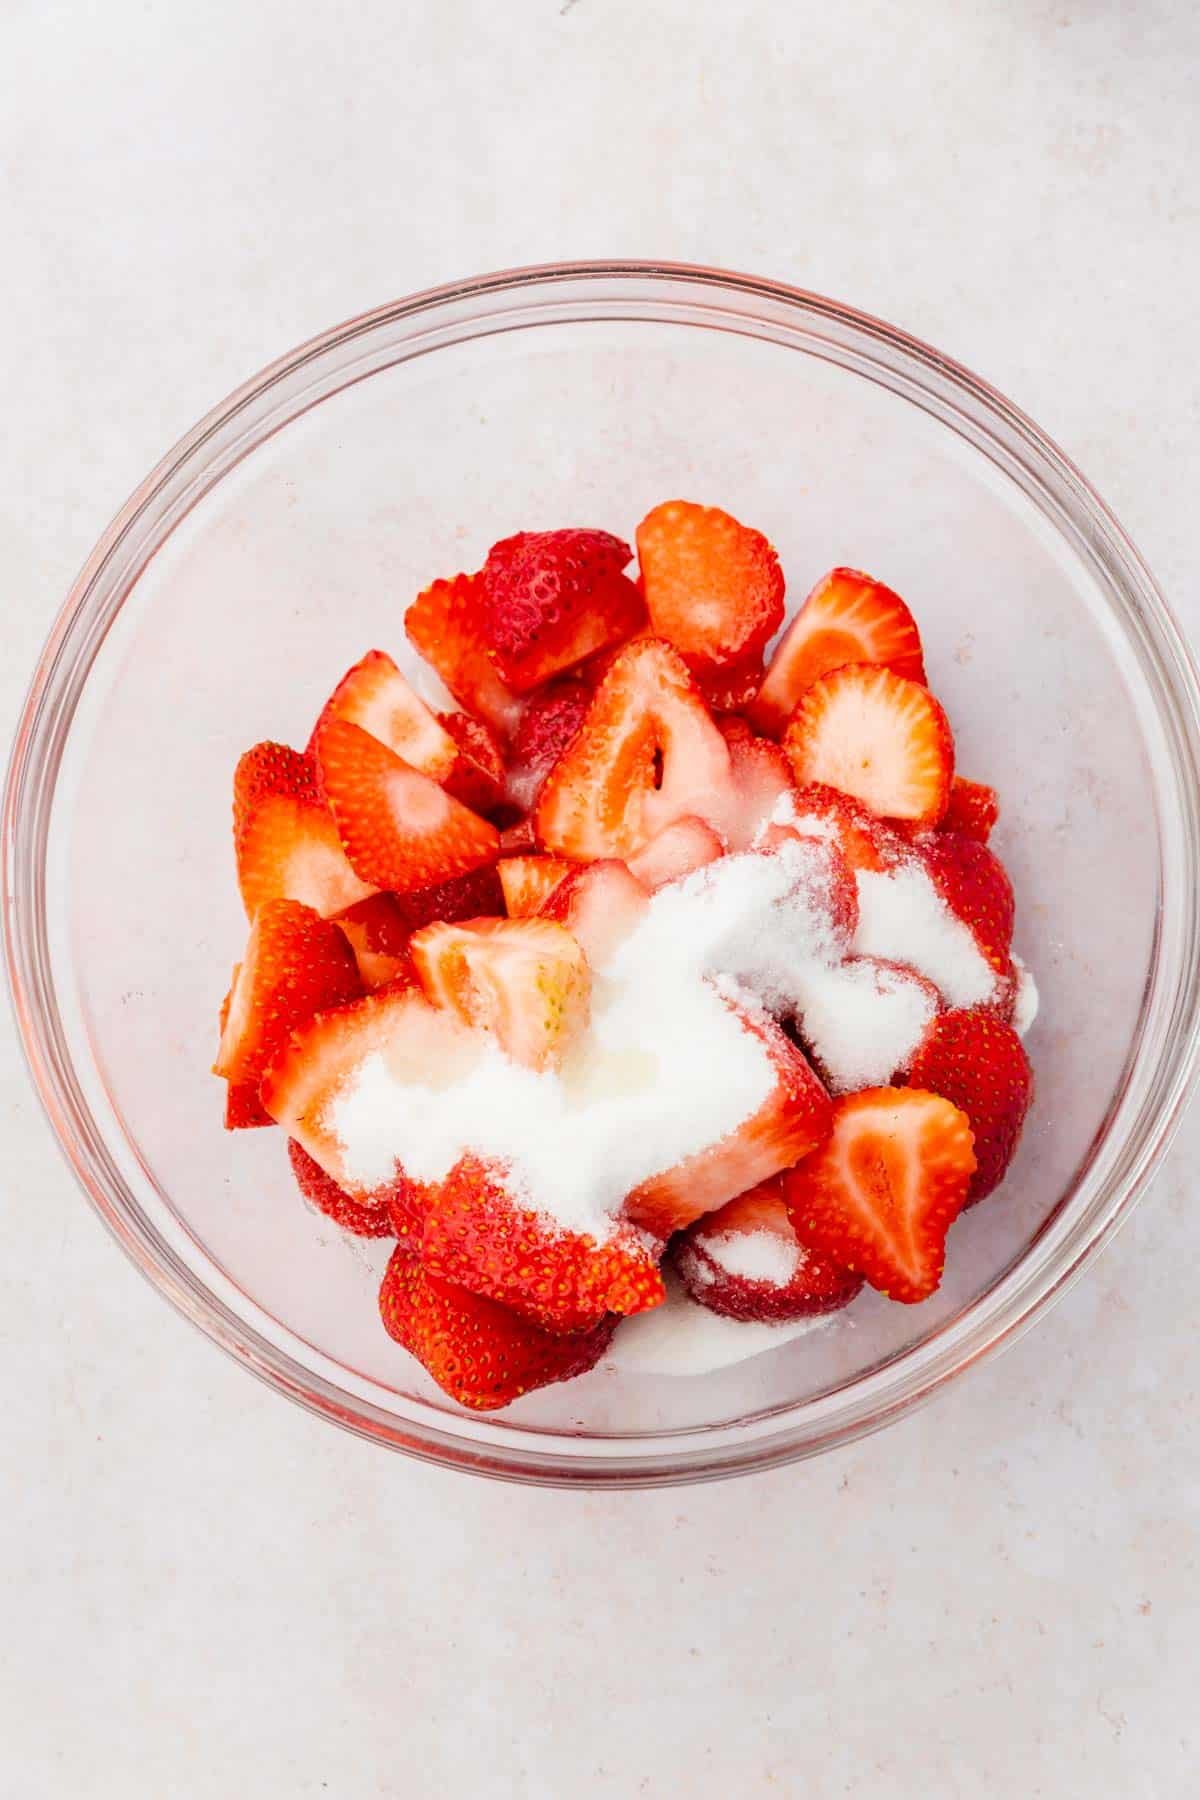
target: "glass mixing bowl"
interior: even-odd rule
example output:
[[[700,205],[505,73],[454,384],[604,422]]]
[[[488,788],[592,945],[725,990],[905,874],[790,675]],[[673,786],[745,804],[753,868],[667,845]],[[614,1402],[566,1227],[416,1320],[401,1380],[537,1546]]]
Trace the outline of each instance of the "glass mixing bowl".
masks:
[[[461,1469],[544,1483],[632,1485],[701,1479],[783,1463],[889,1422],[1029,1324],[1103,1246],[1147,1184],[1175,1124],[1197,1060],[1197,676],[1153,581],[1114,519],[1067,460],[1008,402],[938,353],[851,309],[768,282],[688,267],[599,263],[516,271],[449,286],[366,314],[289,354],[208,415],[151,474],[105,534],[69,597],[39,665],[15,743],[4,812],[5,943],[18,1024],[40,1096],[79,1182],[120,1243],[167,1297],[248,1368],[315,1411],[381,1443]],[[434,575],[478,566],[490,542],[519,528],[592,523],[627,535],[650,504],[679,494],[719,504],[770,534],[797,599],[834,562],[869,568],[905,594],[921,623],[933,685],[956,724],[961,771],[999,786],[1005,807],[997,841],[1018,893],[1017,947],[1036,971],[1044,1007],[1030,1042],[1038,1102],[1005,1188],[954,1226],[943,1288],[918,1308],[864,1295],[836,1325],[716,1374],[688,1379],[598,1371],[490,1416],[467,1415],[444,1398],[379,1326],[374,1295],[386,1248],[347,1238],[298,1202],[278,1132],[224,1133],[212,1061],[217,1007],[245,933],[229,845],[230,776],[238,753],[263,737],[300,743],[339,672],[376,644],[414,672],[401,621],[406,602]]]

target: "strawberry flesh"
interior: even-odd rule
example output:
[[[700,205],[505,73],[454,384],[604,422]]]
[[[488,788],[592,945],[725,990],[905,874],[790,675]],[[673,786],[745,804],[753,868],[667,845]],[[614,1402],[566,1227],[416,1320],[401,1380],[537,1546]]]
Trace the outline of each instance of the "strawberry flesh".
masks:
[[[309,750],[314,754],[322,728],[330,719],[342,719],[363,729],[411,766],[441,782],[451,773],[457,756],[455,740],[412,687],[389,655],[373,649],[347,672],[327,702],[310,739]]]
[[[999,817],[999,801],[995,790],[986,785],[956,776],[952,784],[946,814],[937,829],[956,832],[985,844],[990,837]]]
[[[460,706],[507,737],[520,717],[521,703],[502,680],[489,655],[480,620],[484,603],[482,578],[478,575],[459,574],[451,579],[435,581],[417,597],[405,614],[405,629],[412,644],[437,673]]]
[[[542,855],[519,855],[502,858],[496,867],[503,893],[505,908],[510,918],[523,918],[537,915],[556,888],[577,866],[565,859]]]
[[[723,1316],[749,1322],[779,1323],[840,1310],[860,1292],[863,1279],[818,1251],[800,1244],[788,1214],[781,1177],[776,1176],[696,1220],[672,1245],[671,1256],[685,1290],[695,1302]]]
[[[507,776],[503,745],[497,733],[485,723],[464,712],[439,713],[438,721],[455,744],[456,754],[450,772],[441,779],[448,792],[478,813],[489,816],[505,805]]]
[[[943,708],[926,688],[883,667],[852,663],[823,676],[805,691],[782,740],[797,784],[822,783],[856,798],[877,816],[934,827],[946,812],[954,767],[953,738]]]
[[[637,528],[637,549],[652,632],[673,644],[693,670],[702,675],[752,662],[783,620],[784,579],[775,551],[763,534],[744,525],[722,510],[675,499],[653,509]]]
[[[287,898],[309,906],[326,918],[370,895],[375,885],[362,880],[348,861],[334,821],[322,795],[316,760],[280,744],[262,743],[247,752],[238,762],[234,780],[234,838],[239,890],[250,920],[264,902]]]
[[[591,975],[584,953],[575,937],[560,924],[543,918],[493,919],[431,924],[413,935],[410,948],[417,975],[431,1003],[454,1011],[463,1023],[491,1037],[506,1056],[536,1071],[557,1066],[575,1037],[587,1026],[590,1008]]]

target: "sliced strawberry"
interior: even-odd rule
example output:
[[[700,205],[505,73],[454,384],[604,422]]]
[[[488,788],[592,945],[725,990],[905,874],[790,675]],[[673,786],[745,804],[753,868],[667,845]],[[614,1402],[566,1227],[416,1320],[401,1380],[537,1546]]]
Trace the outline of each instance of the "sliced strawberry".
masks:
[[[363,988],[369,992],[397,981],[415,983],[416,978],[408,948],[411,930],[398,896],[379,892],[339,915],[336,922],[354,954]]]
[[[847,664],[883,665],[904,678],[924,685],[926,679],[919,631],[905,602],[889,588],[856,570],[836,568],[818,582],[780,639],[749,713],[755,725],[772,736],[780,737],[803,694],[820,678]]]
[[[714,713],[740,715],[752,706],[764,676],[762,653],[759,649],[748,658],[698,677],[698,684],[705,701]]]
[[[814,1249],[799,1244],[783,1195],[782,1177],[776,1176],[697,1219],[673,1244],[671,1255],[683,1285],[693,1300],[713,1312],[739,1320],[777,1323],[836,1311],[848,1304],[862,1288],[862,1278]]]
[[[506,736],[510,734],[520,716],[520,702],[503,682],[489,656],[481,628],[483,589],[481,576],[461,574],[449,580],[437,580],[417,597],[405,614],[405,628],[410,641],[441,678],[456,702]]]
[[[853,870],[880,871],[891,866],[902,852],[902,847],[876,817],[845,794],[832,787],[811,782],[795,790],[792,805],[795,827],[802,834],[826,837],[838,844]]]
[[[413,769],[359,727],[334,718],[322,726],[317,747],[324,790],[347,857],[360,876],[378,886],[401,894],[432,885],[495,861],[499,848],[498,830],[448,794],[430,778]]]
[[[274,1126],[275,1122],[263,1107],[259,1095],[258,1082],[228,1083],[224,1116],[225,1129],[233,1130]]]
[[[564,859],[543,855],[522,855],[503,858],[496,866],[503,891],[506,910],[509,918],[525,918],[537,915],[558,884],[578,866]]]
[[[999,801],[995,790],[988,786],[956,776],[952,784],[947,810],[939,826],[939,830],[954,831],[983,843],[987,842],[999,816]]]
[[[425,1217],[421,1258],[427,1269],[506,1306],[553,1332],[580,1332],[593,1327],[609,1312],[628,1315],[661,1304],[665,1294],[658,1266],[658,1246],[629,1224],[620,1223],[605,1241],[556,1228],[544,1215],[529,1209],[509,1191],[503,1171],[471,1155],[465,1156],[433,1197]]]
[[[534,812],[534,829],[541,843],[552,852],[583,861],[633,854],[672,821],[691,815],[709,818],[715,804],[727,808],[731,776],[730,753],[675,651],[656,639],[640,639],[618,654],[592,701],[576,737],[546,778]]]
[[[687,816],[668,825],[629,859],[629,869],[644,887],[652,891],[714,861],[724,853],[724,845],[720,836],[700,818]]]
[[[1034,1091],[1033,1072],[1020,1040],[1013,1028],[989,1009],[949,1010],[933,1020],[911,1065],[909,1079],[912,1085],[941,1095],[966,1114],[972,1129],[977,1166],[968,1191],[968,1206],[992,1192],[1002,1180],[1015,1152]]]
[[[492,546],[482,572],[481,630],[493,660],[507,686],[523,694],[602,649],[625,640],[644,623],[645,608],[637,587],[621,573],[631,559],[630,546],[605,531],[569,529],[544,532],[521,532]]]
[[[591,974],[583,950],[569,930],[547,918],[491,919],[427,925],[411,937],[410,949],[419,980],[431,1002],[455,1012],[465,1024],[490,1035],[511,1060],[537,1070],[557,1066],[574,1038],[586,1027],[590,1009]]]
[[[602,970],[620,944],[643,919],[650,895],[621,860],[606,860],[575,868],[554,889],[541,910],[541,916],[565,925],[582,947],[592,969]]]
[[[935,826],[946,810],[954,768],[954,747],[950,727],[940,704],[926,688],[885,668],[851,663],[819,678],[803,695],[782,740],[798,784],[824,783],[858,799],[879,816]]]
[[[832,1135],[825,1145],[785,1175],[784,1186],[789,1212],[800,1240],[860,1274],[875,1288],[897,1302],[916,1303],[928,1297],[941,1281],[947,1230],[964,1205],[976,1165],[969,1122],[964,1113],[940,1096],[914,1088],[875,1088],[847,1096],[835,1103]]]
[[[373,886],[356,875],[343,850],[332,816],[322,796],[315,759],[279,744],[262,743],[247,752],[238,762],[234,780],[234,836],[239,888],[249,919],[266,901],[287,898],[309,906],[326,918],[373,893]]]
[[[637,528],[637,548],[651,630],[674,645],[692,669],[702,673],[751,660],[783,622],[784,579],[776,553],[766,537],[720,510],[678,500],[655,507]]]
[[[634,1223],[662,1239],[808,1155],[829,1136],[832,1102],[802,1054],[767,1014],[750,1011],[733,999],[725,1003],[767,1050],[775,1076],[774,1086],[756,1113],[718,1143],[643,1183],[626,1201],[625,1215]]]
[[[971,928],[984,956],[1000,976],[1011,975],[1011,950],[1016,905],[1011,882],[1000,860],[981,842],[959,833],[939,832],[921,841],[918,852],[947,908]]]
[[[485,723],[461,711],[438,714],[439,722],[456,746],[456,757],[448,775],[442,778],[447,791],[473,810],[489,816],[505,802],[507,775],[503,745],[497,733]]]
[[[508,797],[516,805],[526,810],[533,806],[548,774],[574,739],[589,707],[593,690],[578,680],[568,679],[552,683],[531,696],[511,743],[507,787]]]
[[[295,1028],[307,1024],[318,1011],[355,998],[363,991],[354,957],[341,932],[311,909],[289,899],[266,902],[257,910],[242,963],[237,967],[224,1013],[222,1031],[214,1072],[232,1084],[226,1124],[243,1115],[254,1125],[261,1121],[253,1101],[263,1074]],[[231,1093],[248,1088],[234,1103]]]
[[[411,686],[390,656],[379,650],[371,650],[346,673],[327,702],[310,738],[309,751],[315,753],[321,728],[331,719],[342,719],[363,729],[410,765],[439,782],[446,780],[455,766],[456,741]]]
[[[381,1317],[388,1334],[419,1360],[438,1385],[457,1403],[476,1410],[490,1410],[505,1406],[529,1391],[585,1373],[599,1361],[611,1339],[616,1321],[605,1319],[583,1335],[555,1336],[496,1304],[430,1272],[398,1247],[388,1264],[379,1296]]]
[[[288,1139],[288,1152],[293,1174],[303,1197],[342,1228],[356,1235],[371,1237],[394,1236],[392,1217],[386,1197],[369,1202],[358,1200],[343,1190],[305,1150],[295,1139]]]

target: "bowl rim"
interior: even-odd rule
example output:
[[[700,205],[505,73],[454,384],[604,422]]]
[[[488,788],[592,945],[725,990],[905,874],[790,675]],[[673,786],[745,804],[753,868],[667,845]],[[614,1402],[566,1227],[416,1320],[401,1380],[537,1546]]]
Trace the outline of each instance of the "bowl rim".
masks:
[[[102,533],[57,614],[37,663],[10,752],[0,825],[5,959],[13,1014],[31,1080],[59,1146],[87,1198],[136,1266],[188,1318],[245,1367],[307,1409],[368,1438],[428,1461],[508,1480],[571,1486],[653,1486],[723,1477],[773,1467],[852,1441],[904,1415],[975,1364],[1014,1341],[1072,1284],[1128,1218],[1171,1143],[1200,1064],[1200,680],[1189,648],[1149,570],[1111,511],[1065,454],[1013,403],[972,372],[920,340],[862,311],[788,284],[701,265],[616,259],[554,263],[503,270],[429,288],[347,319],[268,364],[213,408],[160,459]],[[642,289],[699,289],[731,305],[755,305],[818,324],[844,345],[873,346],[891,361],[898,393],[914,380],[943,425],[964,418],[1023,464],[1076,552],[1101,570],[1151,690],[1173,780],[1179,841],[1159,836],[1164,863],[1152,971],[1121,1098],[1098,1133],[1092,1156],[1054,1217],[1069,1210],[1103,1149],[1109,1160],[1086,1212],[1067,1230],[1043,1229],[998,1280],[938,1333],[836,1391],[840,1400],[875,1382],[877,1389],[820,1429],[802,1430],[794,1407],[745,1447],[717,1444],[722,1428],[609,1440],[629,1446],[623,1455],[570,1448],[599,1441],[563,1433],[527,1434],[466,1414],[459,1433],[420,1416],[405,1425],[299,1364],[236,1314],[176,1257],[139,1211],[86,1104],[72,1098],[73,1073],[52,1027],[56,1014],[41,907],[46,842],[59,762],[80,694],[107,627],[88,612],[102,578],[158,503],[221,440],[243,413],[342,346],[406,319],[564,288],[572,283],[616,296]],[[1152,1007],[1157,1043],[1139,1103],[1123,1110],[1133,1069],[1144,1049]],[[185,484],[168,530],[232,467],[232,460],[188,497]],[[149,556],[129,562],[112,614],[125,602]],[[654,312],[575,312],[569,318],[655,317]],[[331,393],[375,371],[366,369],[337,382]],[[1163,957],[1173,957],[1173,978],[1164,989]],[[325,398],[319,393],[280,424]]]

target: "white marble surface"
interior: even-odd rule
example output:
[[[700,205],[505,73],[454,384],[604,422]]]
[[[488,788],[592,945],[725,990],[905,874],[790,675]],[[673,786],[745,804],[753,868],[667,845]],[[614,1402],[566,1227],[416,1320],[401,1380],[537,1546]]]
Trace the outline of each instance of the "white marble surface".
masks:
[[[0,1477],[4,1610],[0,1721],[5,1795],[198,1800],[468,1796],[1172,1796],[1194,1792],[1200,1439],[1195,1347],[1195,1110],[1150,1201],[1092,1274],[1017,1348],[890,1433],[806,1467],[709,1489],[598,1497],[487,1486],[388,1457],[309,1419],[254,1383],[172,1314],[115,1251],[75,1193],[34,1105],[6,1021],[0,1028],[4,1145],[0,1293],[5,1451]],[[111,513],[153,460],[207,406],[275,352],[362,306],[460,273],[543,259],[611,253],[706,260],[777,275],[858,302],[954,352],[1026,406],[1084,466],[1140,542],[1183,617],[1200,634],[1197,113],[1200,22],[1179,0],[928,0],[919,8],[682,0],[361,0],[359,5],[110,0],[106,6],[16,0],[0,14],[0,215],[4,428],[0,435],[1,727],[9,734],[35,653],[70,578]]]

